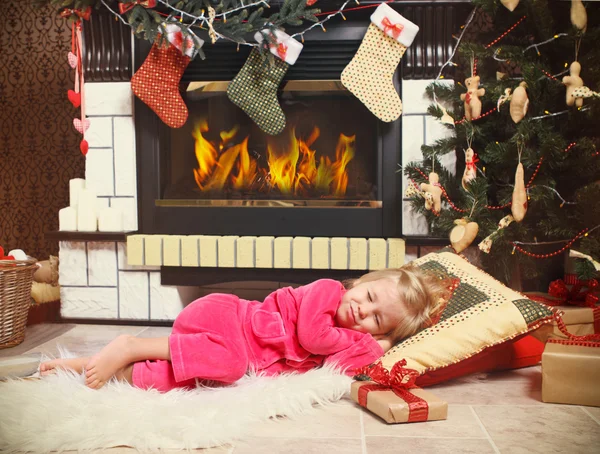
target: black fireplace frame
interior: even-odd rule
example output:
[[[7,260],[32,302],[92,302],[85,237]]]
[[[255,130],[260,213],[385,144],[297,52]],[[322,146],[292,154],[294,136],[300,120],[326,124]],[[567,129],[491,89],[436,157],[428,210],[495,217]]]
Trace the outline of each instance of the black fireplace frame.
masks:
[[[402,224],[401,193],[401,175],[397,172],[401,157],[401,119],[391,123],[378,122],[377,150],[377,193],[383,207],[337,207],[331,208],[293,207],[289,208],[273,207],[157,206],[156,201],[161,198],[166,171],[160,150],[169,145],[169,129],[146,105],[136,98],[135,103],[135,118],[138,164],[139,232],[147,234],[176,234],[296,236],[389,237],[400,237]],[[312,43],[331,45],[343,45],[343,58],[350,59],[355,52],[342,42],[353,43],[357,50],[365,31],[364,23],[356,21],[333,27],[328,27],[327,33],[315,32],[305,37],[305,48]],[[193,60],[181,81],[210,80],[224,80],[235,75],[217,64],[213,74],[203,75],[212,56],[208,55],[206,62]],[[286,79],[310,79],[314,77],[332,77],[331,64],[323,64],[323,72],[313,66],[315,52],[303,62],[301,58],[288,72]],[[149,49],[149,44],[137,39],[135,54],[135,68],[141,66]],[[212,45],[210,53],[216,54],[220,51],[235,56],[243,63],[244,53],[238,56],[232,44]],[[338,78],[347,61],[332,64]],[[401,92],[400,70],[393,76],[396,89]],[[303,73],[302,64],[311,66],[309,74]]]

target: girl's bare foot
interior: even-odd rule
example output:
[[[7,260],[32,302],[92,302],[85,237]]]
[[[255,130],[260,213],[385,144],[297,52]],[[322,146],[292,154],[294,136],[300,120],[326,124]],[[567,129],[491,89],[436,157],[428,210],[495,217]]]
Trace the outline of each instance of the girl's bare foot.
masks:
[[[93,389],[99,389],[114,376],[119,371],[133,362],[131,344],[135,341],[135,337],[127,335],[121,335],[101,350],[100,353],[92,357],[86,365],[86,385]]]
[[[90,359],[89,357],[80,357],[76,358],[56,359],[55,360],[47,361],[40,364],[40,374],[44,376],[56,373],[57,368],[69,370],[72,370],[80,374],[83,372],[86,366]]]

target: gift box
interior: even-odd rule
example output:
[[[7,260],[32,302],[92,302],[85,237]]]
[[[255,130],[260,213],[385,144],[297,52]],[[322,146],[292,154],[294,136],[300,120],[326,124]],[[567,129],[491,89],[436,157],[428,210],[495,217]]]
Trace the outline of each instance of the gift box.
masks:
[[[373,413],[378,415],[388,423],[401,423],[440,420],[447,419],[448,404],[429,392],[421,388],[414,388],[404,391],[408,394],[401,395],[390,389],[371,381],[354,381],[351,387],[351,396],[353,400]]]
[[[600,341],[584,340],[596,336],[582,336],[583,339],[548,339],[542,358],[542,400],[546,402],[594,406],[600,406]]]
[[[558,311],[562,312],[562,319],[567,328],[568,332],[574,335],[580,336],[600,333],[600,304],[593,307],[585,306],[564,305],[564,299],[545,293],[537,292],[531,292],[526,294],[530,299],[544,303],[555,307]],[[565,333],[561,332],[556,322],[554,322],[553,330],[549,333],[556,337],[565,338],[569,337]]]
[[[378,415],[388,423],[404,423],[442,420],[447,418],[448,404],[431,393],[414,385],[418,372],[404,368],[406,361],[398,361],[389,373],[380,363],[363,368],[357,372],[359,378],[370,378],[370,380],[356,381],[351,384],[351,396],[353,400],[363,407]]]

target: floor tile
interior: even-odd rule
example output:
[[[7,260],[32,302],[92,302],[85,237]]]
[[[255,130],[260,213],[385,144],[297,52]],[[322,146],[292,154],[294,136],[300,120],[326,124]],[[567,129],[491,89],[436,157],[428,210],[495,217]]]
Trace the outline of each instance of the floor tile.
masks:
[[[275,453],[296,454],[321,454],[325,453],[348,454],[362,454],[362,447],[360,439],[329,438],[252,438],[235,444],[232,454],[244,454]]]
[[[336,404],[314,409],[314,411],[293,419],[283,418],[259,425],[253,435],[257,437],[280,437],[289,438],[312,437],[327,437],[360,438],[360,410],[352,403],[348,401],[341,401]]]
[[[173,327],[148,327],[144,329],[144,330],[137,334],[137,337],[144,338],[166,337],[170,335]]]
[[[108,343],[118,336],[122,334],[136,335],[144,330],[146,327],[122,325],[76,325],[74,328],[58,337],[35,347],[27,352],[41,352],[53,356],[59,355],[58,345],[66,349],[71,353],[78,356],[89,356],[97,353]]]
[[[37,324],[26,327],[25,337],[24,341],[17,346],[0,350],[0,357],[18,356],[44,343],[48,342],[57,337],[64,334],[74,328],[77,325],[71,324]]]
[[[587,412],[592,415],[592,419],[593,417],[600,425],[600,407],[584,407],[586,412]]]
[[[467,454],[471,453],[476,454],[490,454],[495,452],[489,441],[486,439],[451,438],[405,438],[383,437],[366,437],[367,454],[389,454],[408,453],[431,454]]]
[[[546,404],[539,406],[479,406],[473,408],[501,453],[547,453],[552,452],[589,453],[596,449],[600,443],[600,429],[596,423],[578,407]]]
[[[210,448],[203,449],[199,449],[191,450],[190,453],[201,454],[228,454],[233,450],[232,446],[226,445],[226,446]],[[126,447],[117,447],[113,448],[103,450],[103,452],[107,454],[137,454],[140,452],[134,448]],[[173,449],[164,449],[159,452],[166,454],[171,454],[180,453],[185,451]],[[65,451],[65,453],[71,453],[77,451]]]
[[[363,416],[364,432],[367,437],[373,435],[382,436],[411,437],[432,437],[436,438],[441,437],[451,437],[484,438],[486,437],[480,426],[479,422],[469,406],[464,406],[450,405],[448,411],[448,418],[445,420],[406,424],[388,424],[380,418],[365,410]]]
[[[470,405],[504,404],[509,405],[543,405],[541,398],[541,370],[538,366],[530,370],[514,371],[490,374],[477,374],[427,388],[435,395],[451,404]]]

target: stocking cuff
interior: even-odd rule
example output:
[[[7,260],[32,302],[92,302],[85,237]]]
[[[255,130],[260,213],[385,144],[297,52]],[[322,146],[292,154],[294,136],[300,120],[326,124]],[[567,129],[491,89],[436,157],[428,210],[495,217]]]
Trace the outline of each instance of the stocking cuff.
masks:
[[[186,35],[183,34],[180,26],[173,24],[169,24],[164,27],[168,41],[185,55],[193,59],[203,45],[204,41],[191,33]],[[185,51],[182,47],[185,39]]]
[[[280,30],[275,30],[275,35],[277,39],[277,45],[270,45],[270,52],[274,55],[290,65],[294,65],[304,46],[296,40]],[[263,43],[264,38],[261,32],[257,32],[254,36],[258,43]],[[269,33],[266,29],[265,32]]]
[[[418,26],[401,15],[385,3],[381,3],[371,16],[371,22],[383,31],[387,35],[393,38],[406,47],[409,47],[412,43],[419,30]]]

